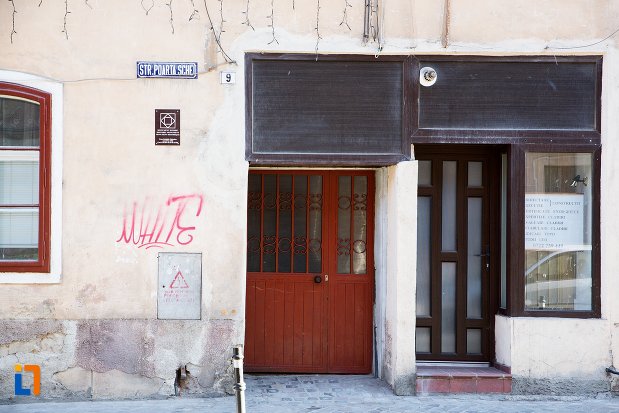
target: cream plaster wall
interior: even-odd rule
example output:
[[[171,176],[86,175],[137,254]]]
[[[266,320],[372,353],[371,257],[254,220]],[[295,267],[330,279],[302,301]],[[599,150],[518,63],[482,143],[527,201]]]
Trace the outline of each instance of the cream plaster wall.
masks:
[[[387,259],[388,243],[387,239],[388,223],[388,175],[389,167],[378,168],[375,175],[376,192],[375,197],[375,229],[374,236],[375,244],[374,248],[375,266],[375,299],[374,322],[376,327],[375,331],[375,364],[376,368],[374,373],[391,384],[393,383],[393,378],[390,355],[391,343],[387,343],[386,331],[387,291],[387,276],[388,264]]]
[[[619,75],[615,69],[619,63],[619,57],[616,47],[609,47],[604,56],[603,90],[602,101],[602,132],[601,189],[601,220],[600,224],[601,238],[601,291],[602,317],[607,323],[608,332],[604,335],[610,345],[609,352],[612,366],[619,367],[619,301],[616,296],[619,289],[619,256],[616,252],[619,242],[615,209],[619,202],[619,177],[616,160],[619,155],[619,145],[617,144],[619,135],[619,118],[615,115],[619,106]],[[614,391],[619,390],[619,376],[611,377]]]
[[[415,393],[415,311],[415,298],[416,289],[415,276],[417,243],[416,207],[417,203],[416,191],[409,188],[417,188],[417,161],[408,161],[389,167],[382,171],[386,185],[386,190],[382,200],[382,213],[387,215],[383,230],[383,249],[378,251],[385,259],[382,271],[386,277],[384,295],[379,303],[384,300],[385,311],[384,326],[381,330],[383,347],[378,350],[383,352],[381,359],[384,377],[398,395],[409,395]]]
[[[158,205],[172,195],[203,194],[205,210],[192,222],[196,227],[192,244],[171,251],[203,252],[203,319],[230,321],[231,344],[243,341],[245,258],[245,206],[247,165],[244,159],[244,89],[243,56],[246,51],[285,52],[325,53],[378,54],[377,43],[362,44],[363,10],[356,2],[347,12],[350,29],[341,24],[344,2],[322,1],[318,11],[315,1],[276,2],[273,12],[276,43],[269,25],[270,0],[251,0],[248,16],[256,31],[243,24],[246,1],[223,1],[224,30],[221,43],[238,65],[228,65],[218,53],[202,1],[194,1],[200,16],[189,21],[191,2],[172,2],[172,17],[165,1],[155,0],[147,16],[139,1],[97,0],[69,2],[70,12],[66,17],[67,40],[63,31],[65,14],[63,1],[16,1],[15,30],[11,44],[12,9],[10,2],[0,2],[0,69],[35,74],[61,84],[64,90],[64,152],[62,198],[62,278],[54,285],[0,284],[1,319],[152,319],[156,317],[157,249],[147,250],[116,242],[122,231],[123,211],[134,203]],[[619,256],[614,253],[619,240],[612,208],[619,202],[619,184],[614,160],[619,158],[619,120],[614,114],[619,106],[619,66],[614,37],[602,40],[619,27],[619,0],[522,0],[506,3],[487,0],[452,0],[448,48],[442,48],[444,2],[383,0],[383,54],[604,54],[602,197],[602,320],[504,319],[497,320],[497,355],[517,373],[529,377],[576,375],[584,371],[587,377],[606,379],[602,368],[610,364],[619,365],[619,303],[613,291],[619,291]],[[394,350],[389,368],[385,352],[384,374],[395,387],[397,378],[414,375],[414,264],[387,257],[386,283],[395,282],[399,286],[385,285],[387,300],[384,317],[395,325],[386,325],[383,345]],[[135,79],[136,60],[198,61],[201,72],[198,80]],[[181,108],[181,147],[155,147],[153,143],[154,108]],[[388,185],[398,179],[410,184],[410,194],[397,193],[414,203],[415,179],[401,175],[415,172],[414,166],[389,167]],[[414,250],[414,239],[401,238],[402,230],[387,236],[387,248],[396,247],[401,255]],[[237,71],[236,85],[219,85],[219,70]],[[215,29],[220,28],[219,1],[207,0]],[[414,215],[387,207],[388,214],[404,214],[400,224],[415,228]],[[583,354],[574,365],[565,354]],[[556,354],[556,346],[565,344],[568,352]],[[169,371],[159,378],[170,381]],[[191,360],[198,360],[206,354],[196,354]]]
[[[31,311],[31,305],[51,299],[54,312],[44,315],[60,318],[154,317],[156,313],[154,295],[157,269],[157,249],[139,249],[135,246],[117,242],[122,232],[125,207],[130,214],[133,202],[155,209],[170,196],[199,193],[204,195],[204,211],[196,221],[194,240],[190,245],[172,250],[204,253],[204,300],[210,304],[206,315],[218,317],[222,311],[241,313],[237,295],[212,293],[235,286],[240,292],[243,285],[234,285],[239,277],[213,276],[209,274],[238,274],[244,271],[244,256],[231,254],[221,248],[240,243],[238,251],[243,250],[245,225],[244,212],[246,171],[243,141],[232,137],[242,135],[239,123],[223,113],[215,123],[212,116],[226,108],[225,90],[207,86],[214,72],[192,83],[188,80],[180,81],[113,82],[97,81],[65,85],[64,139],[63,220],[64,224],[63,243],[64,264],[61,284],[39,288],[6,285],[1,293],[7,300],[3,317],[28,317],[42,315]],[[181,147],[154,147],[152,126],[155,108],[181,108]],[[209,109],[216,99],[221,107]],[[29,291],[27,295],[18,292]]]

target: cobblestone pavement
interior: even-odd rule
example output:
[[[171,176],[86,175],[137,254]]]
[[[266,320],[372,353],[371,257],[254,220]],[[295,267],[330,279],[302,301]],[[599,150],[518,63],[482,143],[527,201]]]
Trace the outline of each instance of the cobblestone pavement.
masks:
[[[246,378],[247,386],[247,413],[344,412],[356,413],[401,412],[446,413],[450,412],[551,413],[596,413],[619,412],[619,398],[603,395],[595,398],[569,397],[490,395],[459,395],[408,397],[394,396],[390,388],[380,380],[367,376],[307,375],[300,376],[280,375],[248,376]],[[24,403],[25,399],[20,399],[20,403],[0,406],[0,413],[160,413],[203,412],[236,412],[235,397],[215,398],[173,398],[160,400]]]

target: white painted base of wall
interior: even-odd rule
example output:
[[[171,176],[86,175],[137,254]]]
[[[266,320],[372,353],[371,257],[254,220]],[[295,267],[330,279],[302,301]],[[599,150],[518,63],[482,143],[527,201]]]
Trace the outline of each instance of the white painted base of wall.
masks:
[[[513,392],[527,394],[578,394],[604,392],[610,391],[610,378],[604,370],[613,363],[609,349],[610,339],[608,319],[583,319],[516,317],[508,317],[497,315],[495,321],[496,362],[511,368],[513,379]]]

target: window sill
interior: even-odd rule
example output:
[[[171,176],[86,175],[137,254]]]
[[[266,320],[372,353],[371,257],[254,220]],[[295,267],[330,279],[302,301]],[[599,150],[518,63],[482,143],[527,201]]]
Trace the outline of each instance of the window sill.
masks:
[[[0,273],[0,284],[57,284],[61,283],[62,277],[60,273]]]
[[[585,311],[581,311],[575,310],[571,311],[537,310],[530,310],[526,311],[522,311],[517,313],[505,314],[497,314],[504,317],[511,318],[527,318],[531,319],[540,318],[552,318],[575,319],[600,319],[602,318],[599,310]]]

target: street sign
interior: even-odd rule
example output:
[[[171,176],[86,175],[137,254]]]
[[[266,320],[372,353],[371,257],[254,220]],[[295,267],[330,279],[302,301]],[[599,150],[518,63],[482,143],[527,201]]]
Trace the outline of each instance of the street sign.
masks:
[[[197,62],[159,62],[137,61],[137,78],[163,78],[186,79],[197,79],[198,75],[198,66]]]

